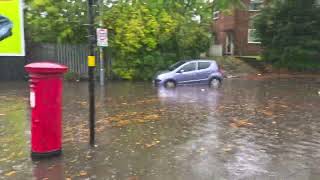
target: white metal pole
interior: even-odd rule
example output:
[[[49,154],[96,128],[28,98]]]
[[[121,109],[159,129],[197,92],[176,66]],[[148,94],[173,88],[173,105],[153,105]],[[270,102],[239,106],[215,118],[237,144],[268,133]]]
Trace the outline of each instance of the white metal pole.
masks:
[[[100,68],[100,85],[103,86],[104,86],[105,81],[105,77],[104,60],[104,56],[103,47],[99,47],[99,52]],[[103,22],[102,18],[103,20],[102,14],[103,16],[103,0],[99,0],[99,10],[100,20],[99,25],[102,29],[103,26]]]

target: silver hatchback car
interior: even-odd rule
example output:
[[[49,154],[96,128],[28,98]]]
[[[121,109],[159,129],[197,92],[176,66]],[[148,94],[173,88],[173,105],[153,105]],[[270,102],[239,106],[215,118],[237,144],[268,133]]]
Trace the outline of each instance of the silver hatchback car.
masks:
[[[160,85],[167,87],[174,87],[179,84],[189,84],[194,83],[203,84],[207,84],[212,87],[218,87],[221,85],[223,78],[223,74],[216,61],[212,60],[191,60],[189,61],[180,61],[174,64],[168,68],[168,70],[157,73],[154,79],[155,85]]]

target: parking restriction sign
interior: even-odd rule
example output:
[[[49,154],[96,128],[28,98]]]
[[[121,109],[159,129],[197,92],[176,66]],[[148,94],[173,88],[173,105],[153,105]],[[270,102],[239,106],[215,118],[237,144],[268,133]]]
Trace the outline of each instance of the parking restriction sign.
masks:
[[[107,29],[97,28],[97,46],[103,47],[107,47],[108,45],[108,31]]]

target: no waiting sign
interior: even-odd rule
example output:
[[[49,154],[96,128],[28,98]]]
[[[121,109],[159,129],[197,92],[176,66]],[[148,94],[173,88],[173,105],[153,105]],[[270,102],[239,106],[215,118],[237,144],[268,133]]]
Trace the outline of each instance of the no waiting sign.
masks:
[[[108,31],[107,29],[97,28],[97,45],[101,47],[107,47],[108,45]]]

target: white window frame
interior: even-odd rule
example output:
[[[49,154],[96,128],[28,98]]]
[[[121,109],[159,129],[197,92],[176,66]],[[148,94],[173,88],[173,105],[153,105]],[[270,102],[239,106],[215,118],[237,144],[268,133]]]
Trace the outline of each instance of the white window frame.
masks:
[[[248,43],[251,44],[261,44],[261,42],[259,41],[251,41],[252,38],[250,38],[251,36],[250,37],[251,32],[257,30],[255,29],[250,29],[249,27],[248,32]]]
[[[262,0],[250,0],[250,3],[248,8],[250,12],[257,12],[261,11],[261,9],[263,6],[264,1]],[[260,9],[251,9],[251,4],[254,3],[261,3]]]
[[[215,20],[219,19],[220,13],[220,11],[216,11],[214,12],[213,13],[213,19]]]

